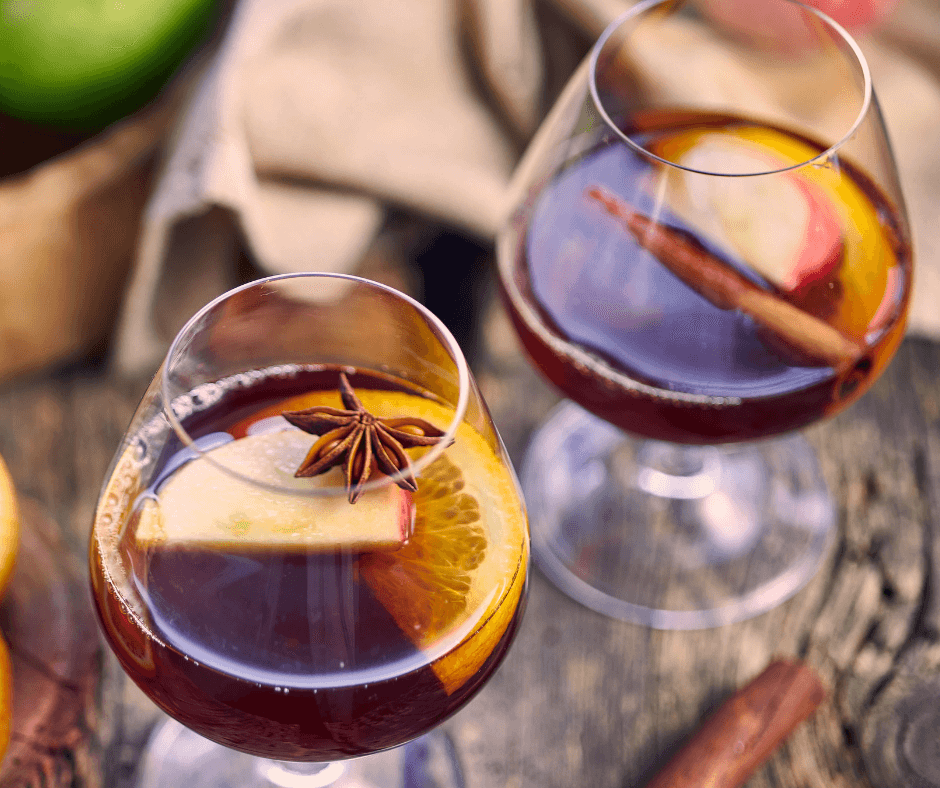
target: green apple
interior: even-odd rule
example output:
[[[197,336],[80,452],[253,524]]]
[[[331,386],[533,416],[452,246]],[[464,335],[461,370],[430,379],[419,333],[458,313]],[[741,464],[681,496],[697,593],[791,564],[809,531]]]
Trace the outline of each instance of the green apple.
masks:
[[[187,56],[207,34],[215,17],[215,0],[0,0],[0,112],[29,121],[77,129],[99,129],[139,108],[153,98]]]

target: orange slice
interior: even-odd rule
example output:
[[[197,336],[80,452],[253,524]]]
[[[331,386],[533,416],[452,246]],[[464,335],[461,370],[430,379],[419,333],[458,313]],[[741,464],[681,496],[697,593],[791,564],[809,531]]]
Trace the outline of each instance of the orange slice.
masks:
[[[518,523],[510,523],[509,540],[494,541],[495,535],[490,518],[503,516],[495,510],[484,511],[475,496],[466,491],[467,484],[461,469],[448,456],[453,450],[435,460],[419,478],[419,488],[415,496],[416,519],[413,537],[400,551],[362,556],[360,566],[363,577],[403,631],[419,646],[431,648],[451,631],[462,632],[458,645],[433,662],[433,669],[449,693],[459,688],[482,666],[506,631],[520,602],[525,587],[527,552],[524,533]],[[520,504],[513,502],[508,487],[505,512],[511,517]]]
[[[9,745],[12,729],[13,689],[13,676],[11,659],[6,641],[0,636],[0,762]]]
[[[362,578],[412,642],[426,652],[436,675],[449,693],[458,689],[480,669],[509,628],[525,590],[529,554],[527,520],[516,480],[506,460],[494,450],[493,443],[466,422],[459,425],[454,444],[418,475],[418,491],[413,494],[414,524],[410,539],[398,549],[364,552],[358,561]],[[378,418],[410,414],[443,428],[452,422],[453,410],[433,401],[397,392],[356,389],[365,407]],[[286,410],[297,410],[318,405],[339,405],[336,391],[303,394],[260,412],[231,430],[242,437],[226,446],[234,446],[245,441],[298,440],[296,466],[315,437],[298,431],[250,433],[252,424]],[[161,538],[146,529],[162,527],[159,520],[137,525],[136,539]],[[174,485],[173,476],[160,491],[161,506]],[[364,498],[351,506],[342,495],[338,500],[350,511],[362,506]],[[127,491],[114,494],[126,507]],[[312,499],[317,506],[327,499]]]
[[[4,461],[0,457],[0,598],[8,586],[15,564],[19,541],[19,510],[15,486]]]
[[[7,590],[12,575],[18,550],[20,525],[18,501],[14,484],[4,460],[0,457],[0,597]],[[12,667],[6,641],[0,636],[0,761],[8,748],[12,727],[12,708],[13,682]]]
[[[877,206],[838,159],[831,163],[806,166],[781,175],[761,175],[732,178],[704,177],[679,170],[670,172],[670,207],[691,225],[728,248],[736,250],[745,261],[787,291],[809,283],[837,283],[842,295],[831,302],[826,318],[834,327],[854,338],[864,339],[890,287],[891,271],[899,262],[882,225]],[[817,155],[819,150],[798,138],[768,127],[744,125],[724,130],[701,128],[665,137],[654,146],[656,154],[686,166],[746,173],[800,164]]]
[[[485,562],[489,545],[487,530],[481,521],[480,507],[475,497],[463,491],[464,481],[461,471],[445,455],[436,459],[421,477],[415,499],[416,513],[413,537],[401,550],[381,555],[364,555],[360,564],[360,570],[367,582],[402,629],[419,645],[428,645],[441,637],[466,613],[476,570]]]
[[[458,689],[484,664],[510,624],[525,591],[528,565],[528,536],[526,516],[514,476],[506,461],[496,454],[492,444],[466,422],[459,425],[453,444],[417,476],[418,490],[414,495],[415,519],[412,537],[400,550],[363,555],[359,562],[362,576],[405,634],[419,647],[440,654],[431,665],[448,692]],[[364,407],[379,418],[411,414],[444,429],[452,422],[454,411],[434,401],[397,392],[356,389]],[[298,410],[319,405],[339,405],[339,395],[334,391],[303,394],[259,412],[232,430],[243,435],[254,423],[287,410]]]

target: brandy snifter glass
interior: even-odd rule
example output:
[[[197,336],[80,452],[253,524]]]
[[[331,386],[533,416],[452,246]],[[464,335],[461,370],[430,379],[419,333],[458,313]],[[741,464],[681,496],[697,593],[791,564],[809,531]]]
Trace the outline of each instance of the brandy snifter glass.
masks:
[[[911,238],[894,160],[863,52],[844,29],[819,11],[791,0],[765,0],[760,17],[735,17],[717,0],[644,0],[610,24],[568,84],[531,143],[515,175],[510,209],[498,240],[498,267],[508,312],[534,366],[567,398],[534,435],[520,474],[532,521],[533,555],[544,572],[571,597],[604,614],[662,629],[701,628],[738,620],[770,610],[812,578],[831,542],[837,520],[833,503],[812,449],[796,430],[844,410],[868,389],[885,368],[903,337],[912,278]]]
[[[377,755],[429,733],[476,695],[502,661],[519,625],[526,597],[529,550],[526,513],[513,470],[459,347],[444,325],[416,301],[388,287],[353,276],[307,273],[258,280],[223,295],[196,314],[178,334],[130,424],[104,483],[90,539],[92,593],[105,638],[128,676],[173,720],[159,729],[143,762],[140,786],[396,786],[401,752],[391,752],[391,766]]]

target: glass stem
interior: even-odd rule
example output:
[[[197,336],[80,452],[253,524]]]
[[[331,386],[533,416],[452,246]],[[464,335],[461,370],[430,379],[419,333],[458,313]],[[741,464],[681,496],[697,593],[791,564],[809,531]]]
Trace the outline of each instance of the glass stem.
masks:
[[[313,763],[280,761],[257,759],[256,768],[256,773],[265,780],[274,788],[325,788],[335,783],[346,771],[346,764],[340,761],[324,763]]]
[[[720,452],[715,447],[678,445],[649,440],[641,444],[637,459],[639,466],[636,483],[645,492],[656,497],[687,500],[705,498],[713,493],[721,483],[722,465]]]

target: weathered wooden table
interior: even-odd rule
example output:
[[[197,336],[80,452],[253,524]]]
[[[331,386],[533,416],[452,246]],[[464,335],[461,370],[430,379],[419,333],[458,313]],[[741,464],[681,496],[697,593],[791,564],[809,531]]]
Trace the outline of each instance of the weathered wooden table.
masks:
[[[814,718],[803,724],[749,783],[754,788],[940,786],[940,345],[909,339],[873,390],[847,413],[807,431],[838,503],[839,537],[820,573],[797,596],[774,611],[744,623],[698,632],[655,632],[602,617],[567,599],[535,571],[524,626],[504,666],[476,699],[448,723],[462,757],[470,788],[513,786],[623,788],[641,784],[695,728],[700,719],[776,655],[800,656],[821,673],[830,693]],[[0,388],[0,452],[7,460],[22,495],[46,511],[61,531],[75,609],[89,613],[83,562],[95,498],[108,464],[147,381],[116,381],[106,369],[79,367]],[[130,787],[137,754],[157,716],[149,702],[125,681],[110,655],[92,645],[94,660],[45,672],[46,680],[59,686],[69,724],[53,738],[39,732],[16,744],[39,765],[13,785]],[[520,461],[529,434],[558,398],[528,369],[496,306],[492,308],[477,376],[512,457]],[[85,673],[85,683],[61,672]],[[44,655],[31,654],[41,669]]]

